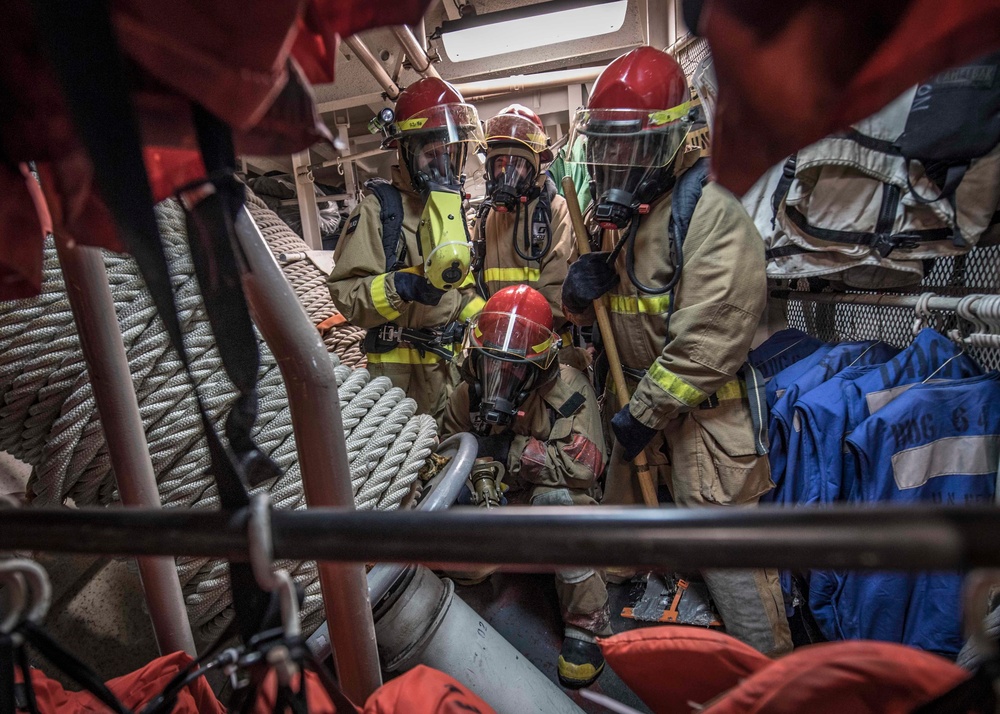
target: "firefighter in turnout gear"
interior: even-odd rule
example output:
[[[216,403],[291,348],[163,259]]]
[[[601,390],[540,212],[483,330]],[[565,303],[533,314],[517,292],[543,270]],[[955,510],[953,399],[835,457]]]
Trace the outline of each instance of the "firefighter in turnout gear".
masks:
[[[522,285],[503,288],[493,295],[468,328],[461,366],[463,381],[452,394],[444,418],[444,435],[467,431],[477,434],[480,456],[499,462],[505,471],[506,496],[513,502],[546,505],[597,505],[597,479],[603,470],[607,453],[596,395],[588,379],[575,368],[558,363],[559,338],[553,331],[552,313],[545,298],[531,287]],[[556,575],[556,588],[566,632],[558,663],[559,678],[566,687],[582,687],[595,681],[605,665],[595,637],[611,635],[609,605],[603,574],[590,568],[561,569]]]
[[[486,122],[484,131],[487,147],[485,164],[487,195],[477,220],[475,242],[475,275],[480,295],[487,298],[507,286],[525,284],[537,289],[548,301],[553,313],[556,331],[561,332],[567,323],[562,311],[561,290],[569,265],[577,256],[576,245],[565,201],[543,169],[553,158],[549,139],[537,114],[522,105],[512,104]]]
[[[592,300],[607,294],[612,330],[632,392],[629,404],[610,421],[615,437],[603,503],[612,504],[642,503],[629,462],[644,448],[655,476],[667,485],[677,506],[751,506],[772,487],[762,425],[762,380],[744,363],[767,300],[763,244],[743,206],[726,190],[707,180],[706,160],[683,149],[691,120],[689,88],[683,71],[667,53],[644,46],[615,59],[596,80],[587,108],[578,112],[572,128],[568,155],[581,143],[594,184],[592,220],[600,230],[599,249],[572,265],[562,294],[568,316],[581,325],[593,320]],[[744,571],[704,571],[705,580],[729,633],[768,655],[790,652],[792,645],[776,569]]]
[[[375,376],[385,375],[417,402],[419,409],[440,419],[449,392],[459,378],[452,358],[462,342],[462,324],[477,313],[485,301],[478,297],[468,270],[472,252],[462,207],[465,160],[469,153],[485,146],[477,113],[450,84],[436,78],[422,78],[405,89],[397,99],[395,121],[387,127],[385,146],[397,148],[399,164],[393,167],[391,183],[376,178],[366,184],[370,191],[350,216],[335,253],[335,266],[327,281],[334,303],[352,324],[369,329],[365,342],[369,371]]]

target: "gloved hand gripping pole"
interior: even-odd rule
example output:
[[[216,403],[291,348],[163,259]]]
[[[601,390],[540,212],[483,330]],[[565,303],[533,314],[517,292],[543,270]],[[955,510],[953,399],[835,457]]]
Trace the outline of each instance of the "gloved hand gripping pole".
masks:
[[[603,296],[593,302],[599,329],[602,337],[618,401],[619,409],[628,405],[630,396],[619,356],[605,302]],[[581,256],[590,252],[585,225],[577,196],[576,189],[571,177],[567,176],[561,180],[578,247]],[[645,451],[641,451],[632,462],[635,474],[638,479],[645,505],[655,507],[659,506],[655,485],[649,467]]]

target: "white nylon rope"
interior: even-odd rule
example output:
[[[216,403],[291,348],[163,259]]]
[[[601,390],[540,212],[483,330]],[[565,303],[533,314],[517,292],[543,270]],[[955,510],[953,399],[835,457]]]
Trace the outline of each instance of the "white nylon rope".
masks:
[[[56,505],[71,500],[77,505],[109,504],[117,500],[109,456],[52,240],[46,243],[41,294],[32,299],[0,303],[0,448],[33,467],[28,494],[37,505]],[[205,474],[210,459],[191,384],[172,348],[132,258],[105,253],[105,262],[161,498],[164,508],[219,508],[219,498],[213,480]],[[433,418],[415,414],[416,404],[385,378],[372,379],[367,370],[351,368],[364,363],[363,330],[342,324],[323,337],[334,361],[357,508],[397,509],[438,440]],[[236,394],[222,366],[206,316],[186,244],[184,214],[174,201],[156,206],[193,376],[210,418],[221,426]],[[252,490],[270,492],[275,508],[296,509],[305,506],[290,415],[282,378],[273,355],[261,340],[262,365],[259,377],[259,415],[253,434],[256,443],[280,465],[283,476]],[[226,563],[202,558],[178,558],[177,565],[193,628],[205,638],[221,631],[232,618]],[[315,325],[334,314],[323,274],[306,259],[281,266]],[[305,252],[307,245],[251,194],[248,205],[272,252]],[[281,562],[306,589],[302,626],[312,629],[323,617],[315,563]]]

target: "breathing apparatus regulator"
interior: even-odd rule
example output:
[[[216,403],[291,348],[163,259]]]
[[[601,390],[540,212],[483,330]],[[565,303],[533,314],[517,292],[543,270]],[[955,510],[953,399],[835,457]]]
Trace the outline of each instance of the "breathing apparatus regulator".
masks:
[[[477,256],[481,258],[485,251],[485,223],[490,211],[514,214],[513,246],[518,256],[525,261],[540,262],[551,249],[552,235],[550,222],[551,198],[546,189],[546,176],[544,168],[553,158],[549,139],[537,114],[522,105],[512,104],[486,122],[484,134],[487,144],[485,166],[486,197],[477,219]],[[530,218],[527,212],[527,206],[538,198]]]
[[[674,166],[697,114],[691,105],[687,80],[682,70],[669,54],[650,47],[640,47],[614,60],[597,78],[587,108],[578,110],[574,118],[566,156],[585,156],[594,199],[593,217],[601,228],[622,233],[607,260],[612,266],[622,248],[626,249],[626,270],[631,281],[640,292],[657,295],[669,293],[679,279],[682,263],[680,240],[672,238],[670,248],[675,271],[666,286],[647,286],[637,278],[634,263],[635,239],[642,216],[649,213],[651,203],[673,188],[675,180]]]
[[[527,285],[516,285],[501,289],[488,300],[481,311],[470,323],[465,335],[461,366],[464,378],[470,383],[470,404],[477,412],[474,421],[478,423],[478,431],[484,433],[497,426],[504,427],[512,424],[525,400],[531,392],[557,376],[557,354],[562,342],[553,331],[552,312],[547,300],[537,291]]]
[[[401,169],[424,201],[424,205],[417,230],[417,245],[423,263],[406,271],[421,274],[435,287],[442,290],[457,288],[469,274],[472,260],[472,244],[464,214],[464,166],[469,150],[481,149],[485,144],[476,109],[467,103],[452,85],[438,78],[428,77],[416,81],[399,95],[395,111],[384,109],[368,123],[370,131],[384,134],[383,148],[398,148]]]

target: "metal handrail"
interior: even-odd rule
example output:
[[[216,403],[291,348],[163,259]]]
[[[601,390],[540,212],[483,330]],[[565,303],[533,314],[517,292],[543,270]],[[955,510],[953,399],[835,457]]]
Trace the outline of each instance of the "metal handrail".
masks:
[[[910,571],[953,570],[1000,566],[1000,509],[993,506],[948,507],[918,506],[840,506],[825,507],[681,508],[507,506],[499,509],[452,508],[437,512],[359,512],[345,508],[312,508],[300,511],[275,511],[272,515],[274,558],[349,563],[380,562],[416,562],[430,565],[483,563],[525,570],[544,570],[577,565],[664,568],[819,568]],[[0,549],[128,555],[168,555],[223,558],[239,561],[247,560],[246,514],[174,509],[38,509],[5,509],[0,520]]]

